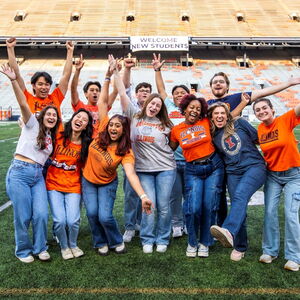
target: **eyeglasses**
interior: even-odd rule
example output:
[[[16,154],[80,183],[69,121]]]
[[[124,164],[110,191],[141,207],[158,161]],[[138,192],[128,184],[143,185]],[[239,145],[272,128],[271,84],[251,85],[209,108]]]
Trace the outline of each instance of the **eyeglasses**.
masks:
[[[225,80],[216,80],[212,81],[212,84],[218,84],[216,83],[225,84],[226,83]]]
[[[139,89],[138,92],[143,93],[150,93],[150,90],[148,89]]]

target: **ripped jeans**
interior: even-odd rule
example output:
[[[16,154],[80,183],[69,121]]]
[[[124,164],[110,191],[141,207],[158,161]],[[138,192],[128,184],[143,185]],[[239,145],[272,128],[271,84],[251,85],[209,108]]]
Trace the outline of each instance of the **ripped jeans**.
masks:
[[[265,195],[265,208],[264,223],[263,246],[263,253],[273,256],[278,256],[280,243],[280,231],[278,217],[278,208],[282,189],[284,193],[285,229],[284,246],[285,260],[291,260],[299,264],[300,264],[300,229],[299,218],[300,196],[300,167],[295,167],[285,171],[278,172],[274,171],[267,171],[267,178],[264,189]]]

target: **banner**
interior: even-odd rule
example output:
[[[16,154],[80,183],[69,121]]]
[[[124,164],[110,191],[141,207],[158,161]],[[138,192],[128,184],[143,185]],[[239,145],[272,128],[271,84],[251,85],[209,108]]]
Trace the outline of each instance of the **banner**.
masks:
[[[189,51],[189,47],[188,38],[187,36],[133,36],[131,37],[130,38],[130,48],[133,52],[138,51]]]

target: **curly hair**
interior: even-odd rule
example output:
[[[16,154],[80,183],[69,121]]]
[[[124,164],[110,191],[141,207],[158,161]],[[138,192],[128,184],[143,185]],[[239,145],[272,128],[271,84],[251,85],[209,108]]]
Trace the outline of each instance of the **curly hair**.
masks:
[[[93,119],[90,113],[90,112],[85,109],[81,108],[73,114],[70,120],[66,122],[64,126],[64,130],[62,134],[63,136],[63,144],[65,148],[69,143],[70,143],[72,135],[72,121],[76,115],[80,113],[81,112],[85,112],[88,116],[88,123],[85,129],[81,132],[80,136],[81,140],[81,149],[79,161],[80,163],[84,164],[87,158],[89,145],[90,144],[92,140],[93,128]]]
[[[110,121],[115,118],[118,118],[122,125],[122,134],[118,141],[117,148],[115,154],[119,156],[123,156],[127,154],[130,150],[131,149],[130,130],[130,122],[129,118],[126,117],[119,114],[114,114],[109,120],[104,131],[100,132],[99,131],[98,139],[98,143],[99,147],[106,151],[108,147],[112,142],[112,141],[109,134],[108,129]]]
[[[44,118],[46,114],[49,109],[53,109],[56,111],[57,117],[57,121],[54,127],[50,129],[50,133],[52,141],[53,147],[54,150],[55,146],[55,139],[57,130],[61,122],[61,119],[58,113],[58,108],[52,105],[48,105],[50,106],[47,106],[41,111],[37,117],[37,120],[39,124],[39,130],[37,138],[37,144],[42,151],[46,148],[46,143],[45,139],[47,135],[48,130],[44,124]]]
[[[201,106],[200,118],[204,118],[207,117],[207,111],[208,107],[207,103],[205,99],[201,97],[197,98],[195,95],[191,94],[186,94],[182,99],[179,105],[179,108],[182,114],[183,114],[190,103],[191,102],[195,100],[199,101]]]

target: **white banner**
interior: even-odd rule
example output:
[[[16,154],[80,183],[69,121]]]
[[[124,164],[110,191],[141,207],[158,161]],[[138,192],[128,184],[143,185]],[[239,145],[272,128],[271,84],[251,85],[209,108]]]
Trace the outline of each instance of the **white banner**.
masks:
[[[133,52],[138,51],[189,51],[188,37],[186,36],[134,36],[130,37],[130,48]]]

